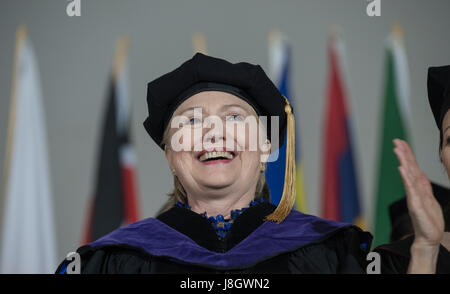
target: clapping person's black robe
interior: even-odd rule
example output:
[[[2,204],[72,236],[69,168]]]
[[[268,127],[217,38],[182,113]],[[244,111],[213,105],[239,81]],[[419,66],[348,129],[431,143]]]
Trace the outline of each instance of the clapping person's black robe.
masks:
[[[329,221],[313,216],[294,211],[280,224],[264,221],[264,217],[272,212],[276,207],[268,203],[261,203],[246,209],[234,222],[231,229],[223,240],[219,240],[213,227],[207,219],[192,211],[181,207],[174,207],[157,217],[143,220],[117,230],[77,250],[81,257],[81,273],[87,273],[244,273],[366,273],[366,256],[370,247],[372,236],[352,225]],[[63,261],[57,269],[56,273],[65,273],[68,261]]]
[[[410,236],[402,240],[397,241],[389,244],[378,246],[374,251],[379,253],[381,257],[381,274],[406,274],[408,269],[410,258],[410,252],[411,246],[414,240],[414,236]],[[450,274],[450,253],[445,247],[441,245],[439,249],[438,260],[437,259],[436,272],[438,274]]]

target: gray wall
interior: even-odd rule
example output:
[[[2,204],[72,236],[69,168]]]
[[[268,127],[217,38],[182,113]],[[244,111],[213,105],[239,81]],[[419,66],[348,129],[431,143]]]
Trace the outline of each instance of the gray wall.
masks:
[[[371,220],[376,175],[384,58],[384,42],[394,21],[400,23],[404,29],[411,78],[412,128],[413,143],[419,163],[430,178],[444,185],[449,182],[437,156],[438,134],[428,106],[426,92],[426,70],[429,65],[450,64],[450,42],[448,38],[450,2],[446,0],[382,0],[381,16],[369,18],[365,12],[367,2],[363,0],[251,1],[236,0],[220,1],[199,0],[191,1],[155,1],[81,0],[81,16],[69,18],[65,13],[67,1],[48,0],[44,1],[3,0],[0,5],[0,162],[3,166],[13,58],[15,31],[19,24],[26,24],[37,55],[41,74],[48,131],[59,251],[59,259],[78,246],[88,200],[93,187],[100,128],[108,74],[113,60],[115,40],[120,33],[128,34],[131,39],[130,65],[131,95],[133,106],[133,130],[138,161],[138,180],[143,216],[152,216],[163,203],[171,186],[170,173],[162,153],[146,134],[141,124],[147,113],[145,99],[147,82],[174,68],[192,55],[191,37],[194,32],[205,33],[209,54],[231,60],[257,63],[268,70],[267,35],[270,29],[277,28],[286,34],[292,42],[294,58],[293,74],[297,121],[301,136],[309,212],[318,214],[321,177],[322,127],[327,66],[326,51],[327,30],[332,23],[340,25],[344,34],[350,75],[350,107],[353,112],[354,132],[363,198],[364,213]]]

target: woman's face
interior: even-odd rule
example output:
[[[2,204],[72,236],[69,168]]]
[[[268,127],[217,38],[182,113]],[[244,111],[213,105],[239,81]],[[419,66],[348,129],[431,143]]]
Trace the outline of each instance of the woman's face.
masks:
[[[442,152],[441,154],[443,163],[446,169],[449,180],[450,178],[450,111],[449,109],[444,117],[442,125],[443,134],[442,147]]]
[[[251,127],[246,122],[257,121],[256,114],[250,105],[243,100],[231,94],[218,91],[205,91],[192,96],[179,106],[172,117],[166,150],[166,156],[170,167],[176,174],[187,193],[188,197],[200,193],[207,193],[212,196],[232,193],[247,192],[255,188],[260,175],[262,165],[261,158],[263,154],[258,144],[254,145],[254,140],[258,140],[257,132]],[[270,149],[270,142],[266,147]]]

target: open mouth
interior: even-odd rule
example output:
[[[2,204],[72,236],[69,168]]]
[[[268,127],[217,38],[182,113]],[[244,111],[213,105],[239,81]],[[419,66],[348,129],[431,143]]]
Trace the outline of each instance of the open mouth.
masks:
[[[228,162],[232,160],[236,155],[236,153],[235,152],[225,151],[212,151],[210,152],[203,152],[198,156],[198,160],[201,162],[205,163],[224,162]]]

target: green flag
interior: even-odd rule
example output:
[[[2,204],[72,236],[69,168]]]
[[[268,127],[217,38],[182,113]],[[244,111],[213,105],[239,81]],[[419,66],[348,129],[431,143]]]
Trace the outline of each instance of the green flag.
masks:
[[[398,28],[393,31],[388,41],[385,64],[384,100],[382,114],[382,123],[380,139],[381,146],[378,163],[378,168],[376,186],[376,207],[375,216],[374,247],[389,242],[389,235],[391,230],[391,226],[389,216],[389,205],[395,201],[405,196],[405,193],[400,175],[398,169],[399,163],[393,151],[393,139],[398,138],[408,141],[409,113],[409,99],[408,70],[406,60],[406,55],[401,40],[401,34]]]

